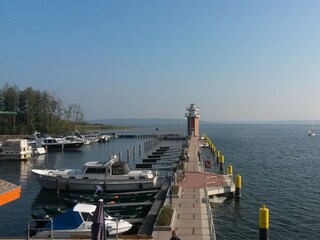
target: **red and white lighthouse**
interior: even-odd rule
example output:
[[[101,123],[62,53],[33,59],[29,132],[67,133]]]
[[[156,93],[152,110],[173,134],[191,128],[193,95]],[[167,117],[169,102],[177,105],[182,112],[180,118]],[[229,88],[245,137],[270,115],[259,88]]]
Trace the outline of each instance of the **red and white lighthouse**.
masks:
[[[199,119],[200,115],[199,112],[199,108],[195,107],[195,104],[190,104],[190,106],[185,109],[188,111],[185,115],[187,118],[187,124],[188,136],[194,136],[199,137]]]

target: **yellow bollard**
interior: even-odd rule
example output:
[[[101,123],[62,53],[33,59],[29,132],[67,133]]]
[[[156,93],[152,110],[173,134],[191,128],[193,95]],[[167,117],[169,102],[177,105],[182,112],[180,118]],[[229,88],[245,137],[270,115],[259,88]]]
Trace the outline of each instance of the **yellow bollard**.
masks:
[[[224,164],[224,155],[221,154],[220,157],[220,164]]]
[[[269,209],[264,205],[260,208],[259,213],[259,234],[260,240],[268,240],[269,238]]]
[[[228,175],[232,176],[233,174],[233,168],[231,164],[229,164],[228,167]]]
[[[235,194],[236,198],[240,198],[241,196],[241,185],[242,185],[241,183],[242,179],[240,175],[238,174],[237,173],[236,180],[236,185]]]
[[[224,168],[224,155],[221,154],[220,159],[220,168],[221,174],[224,174],[224,170],[223,172]]]
[[[218,149],[217,156],[217,163],[221,162],[220,161],[220,151]]]

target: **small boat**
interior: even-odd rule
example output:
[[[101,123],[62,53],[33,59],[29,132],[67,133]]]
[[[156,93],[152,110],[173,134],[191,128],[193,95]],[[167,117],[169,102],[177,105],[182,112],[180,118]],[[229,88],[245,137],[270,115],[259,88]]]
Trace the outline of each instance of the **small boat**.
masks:
[[[136,223],[143,222],[143,221],[147,214],[143,211],[136,211],[131,213],[125,212],[109,211],[108,214],[112,217],[125,220],[131,223]],[[36,212],[31,214],[32,218],[35,220],[37,224],[42,224],[46,221],[43,221],[54,217],[63,213],[67,211],[67,209],[65,210],[55,207],[45,207],[43,208],[45,213],[38,213]]]
[[[63,138],[56,138],[48,137],[43,140],[42,145],[44,147],[49,151],[55,151],[74,150],[78,150],[84,145],[84,141],[82,140],[70,141]]]
[[[219,204],[223,203],[226,199],[226,197],[222,196],[214,196],[211,198],[209,198],[209,201],[210,203]]]
[[[153,201],[155,197],[158,192],[158,190],[152,190],[150,191],[138,191],[130,193],[131,192],[125,193],[115,193],[105,194],[107,193],[90,195],[80,194],[68,194],[69,198],[86,200],[89,201],[94,201],[94,202],[100,199],[102,199],[106,202],[110,202],[112,201],[124,203],[122,202],[134,202],[149,201]]]
[[[39,230],[34,237],[37,238],[46,238],[50,237],[55,238],[71,238],[75,239],[79,237],[84,238],[84,237],[91,238],[91,227],[93,218],[93,214],[96,208],[96,205],[86,204],[78,204],[73,208],[68,210],[60,215],[52,218],[52,225],[51,221],[45,224],[44,227]],[[118,233],[123,233],[131,229],[132,224],[127,221],[123,220],[119,220],[110,216],[106,213],[104,213],[105,217],[106,233],[107,236],[111,235],[115,235]]]
[[[71,138],[68,140],[64,138],[54,138],[47,134],[43,134],[39,132],[36,131],[33,135],[29,137],[29,141],[36,141],[38,145],[40,145],[44,148],[49,151],[54,151],[75,150],[79,150],[84,144],[84,140],[79,138],[75,139]]]
[[[144,211],[145,206],[139,206],[132,209],[129,211],[126,209],[122,210],[114,209],[107,211],[110,216],[115,217],[119,219],[138,218],[142,218],[146,216],[146,211]],[[62,209],[58,207],[43,207],[43,209],[45,213],[33,213],[32,216],[35,219],[48,219],[48,217],[53,216],[59,215],[67,211],[69,209]]]
[[[311,130],[308,130],[308,136],[312,136],[312,137],[316,135],[315,131]]]
[[[131,214],[138,211],[148,212],[151,207],[153,203],[154,202],[148,202],[142,201],[144,202],[135,202],[125,203],[109,202],[105,202],[104,208],[106,212],[110,213],[122,213]],[[71,207],[75,206],[80,203],[89,204],[93,202],[82,199],[63,198],[63,201],[67,207]]]
[[[148,170],[130,170],[128,163],[120,161],[117,155],[113,155],[108,162],[87,162],[82,170],[80,169],[58,169],[54,170],[42,169],[30,169],[36,178],[41,188],[56,190],[79,191],[93,191],[98,188],[105,192],[117,192],[136,191],[153,189],[158,186],[158,174],[156,171]]]
[[[7,140],[3,142],[0,148],[0,159],[7,160],[25,160],[31,158],[32,152],[31,147],[29,147],[27,139],[7,139]]]
[[[47,151],[46,150],[41,144],[34,140],[30,140],[29,139],[28,144],[31,148],[32,152],[32,156],[35,156],[42,155],[46,154]]]

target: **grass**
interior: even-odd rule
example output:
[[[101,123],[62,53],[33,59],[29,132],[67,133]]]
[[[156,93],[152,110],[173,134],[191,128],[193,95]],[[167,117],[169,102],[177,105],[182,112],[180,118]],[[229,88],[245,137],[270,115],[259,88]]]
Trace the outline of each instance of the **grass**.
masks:
[[[156,223],[157,226],[169,226],[171,222],[171,220],[173,213],[173,208],[172,210],[171,206],[167,205],[168,206],[165,206],[161,209],[158,219]]]

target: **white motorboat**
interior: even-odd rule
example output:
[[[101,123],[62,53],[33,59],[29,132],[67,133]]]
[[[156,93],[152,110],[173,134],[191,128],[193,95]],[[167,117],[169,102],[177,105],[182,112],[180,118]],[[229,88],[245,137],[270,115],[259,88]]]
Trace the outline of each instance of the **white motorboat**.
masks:
[[[316,133],[312,130],[308,130],[308,136],[312,136],[312,137],[316,135]]]
[[[24,160],[30,158],[31,158],[32,151],[28,144],[28,140],[26,139],[7,139],[7,140],[3,142],[0,148],[0,159],[7,160]]]
[[[117,192],[147,190],[156,188],[158,185],[158,174],[156,171],[148,170],[130,170],[128,163],[120,161],[117,155],[113,155],[108,162],[88,162],[84,164],[83,170],[79,169],[58,169],[54,170],[42,169],[30,169],[35,176],[41,188],[58,190],[79,191],[95,191],[98,187],[104,192]]]
[[[32,150],[32,155],[35,156],[46,154],[46,149],[38,142],[34,140],[30,140],[29,139],[28,144],[31,148]]]
[[[76,239],[79,237],[83,238],[85,237],[90,238],[91,234],[91,226],[93,223],[93,214],[96,208],[96,205],[86,204],[77,204],[76,206],[62,214],[55,217],[50,221],[42,228],[37,232],[34,238],[45,238],[52,237],[53,239],[58,238],[71,238]],[[119,233],[123,233],[131,229],[132,224],[124,220],[119,220],[110,216],[106,212],[105,215],[106,235],[115,235]]]
[[[75,150],[79,149],[83,146],[84,142],[85,141],[81,140],[70,141],[63,138],[56,138],[48,137],[50,138],[45,138],[42,143],[42,146],[49,150],[47,151],[54,150],[58,151],[69,150]]]
[[[48,151],[54,151],[75,150],[79,150],[84,144],[84,140],[80,139],[71,138],[67,140],[68,139],[62,138],[54,138],[46,134],[42,134],[42,133],[36,131],[29,139],[29,141],[36,141],[38,146],[38,144],[39,144]]]

